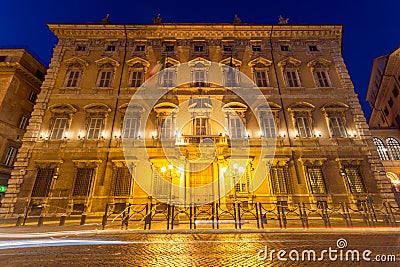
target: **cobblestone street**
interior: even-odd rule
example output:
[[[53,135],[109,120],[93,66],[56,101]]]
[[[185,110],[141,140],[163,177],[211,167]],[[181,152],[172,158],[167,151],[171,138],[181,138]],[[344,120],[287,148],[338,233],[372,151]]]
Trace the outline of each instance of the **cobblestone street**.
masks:
[[[400,261],[400,235],[395,231],[378,231],[374,234],[374,229],[350,231],[336,230],[328,231],[322,230],[309,231],[292,230],[258,233],[229,232],[220,233],[201,231],[170,233],[161,232],[143,233],[138,233],[130,231],[72,231],[35,234],[30,235],[25,233],[15,235],[3,233],[0,244],[0,254],[1,266],[172,266],[317,266],[397,266]],[[347,250],[356,250],[360,252],[360,262],[346,261],[345,254]],[[336,260],[331,261],[326,253],[322,260],[318,260],[322,250],[330,248],[338,251]],[[391,255],[397,255],[397,262],[376,262],[376,255],[384,256]],[[306,253],[304,262],[301,255],[304,250],[316,250],[316,261],[308,260]],[[300,255],[298,261],[289,259],[290,250],[297,250]],[[370,258],[371,262],[364,261],[361,257],[364,250],[371,250]],[[344,239],[348,246],[342,246],[343,255],[341,261],[338,239]],[[279,260],[277,254],[279,250],[286,250],[286,255],[280,255],[288,261]],[[273,250],[272,261],[268,258]],[[268,251],[265,256],[264,249]]]

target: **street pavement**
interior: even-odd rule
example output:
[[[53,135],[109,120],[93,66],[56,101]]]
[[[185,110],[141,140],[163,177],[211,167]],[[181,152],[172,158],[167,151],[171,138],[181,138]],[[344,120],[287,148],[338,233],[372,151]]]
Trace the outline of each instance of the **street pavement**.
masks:
[[[99,229],[98,224],[63,228],[57,227],[6,227],[0,228],[0,266],[141,266],[305,266],[400,266],[400,231],[396,228],[371,228],[291,229],[240,230],[228,229],[212,230],[208,229],[198,230],[153,230],[149,231],[133,230]],[[356,260],[356,249],[360,258],[359,261],[353,261],[352,252]],[[311,250],[317,254],[314,258]]]

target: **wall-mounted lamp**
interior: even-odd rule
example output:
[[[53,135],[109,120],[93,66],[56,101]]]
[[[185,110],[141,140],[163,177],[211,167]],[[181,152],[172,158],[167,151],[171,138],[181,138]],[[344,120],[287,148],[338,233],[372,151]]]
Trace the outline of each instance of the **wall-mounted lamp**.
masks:
[[[120,132],[115,132],[114,134],[114,138],[117,139],[121,139],[121,135]]]
[[[322,137],[321,132],[317,130],[316,132],[315,130],[315,137],[318,138]]]
[[[84,140],[85,139],[85,135],[80,131],[78,133],[78,139],[80,140]]]
[[[48,140],[49,138],[49,137],[48,133],[41,132],[40,137],[38,137],[42,140]]]
[[[281,131],[279,134],[280,139],[281,138],[285,138],[286,136],[285,132]]]

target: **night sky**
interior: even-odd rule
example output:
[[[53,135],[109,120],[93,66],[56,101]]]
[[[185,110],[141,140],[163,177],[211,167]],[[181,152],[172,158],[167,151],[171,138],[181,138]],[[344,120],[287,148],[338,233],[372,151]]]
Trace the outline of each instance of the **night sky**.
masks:
[[[289,24],[344,24],[344,34],[343,55],[360,100],[367,118],[369,117],[370,109],[365,99],[373,59],[379,56],[387,54],[396,49],[400,44],[400,26],[399,13],[400,1],[343,0],[329,1],[295,1],[289,0],[283,1],[255,0],[251,1],[235,0],[228,1],[216,0],[189,1],[155,0],[128,0],[124,1],[116,0],[71,0],[67,1],[51,0],[19,0],[15,1],[3,1],[2,6],[2,14],[0,18],[0,47],[28,47],[33,54],[47,67],[57,40],[47,27],[45,23],[74,23],[99,22],[108,12],[112,23],[127,23],[135,24],[152,23],[151,19],[160,13],[164,22],[175,23],[207,22],[220,23],[231,23],[235,13],[241,18],[243,23],[266,24],[276,24],[279,15],[290,18]]]

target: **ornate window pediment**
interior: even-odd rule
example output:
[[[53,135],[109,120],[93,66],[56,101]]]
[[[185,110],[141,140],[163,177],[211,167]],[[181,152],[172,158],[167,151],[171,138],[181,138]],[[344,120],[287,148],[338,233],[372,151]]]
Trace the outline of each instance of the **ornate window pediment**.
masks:
[[[211,61],[205,59],[201,57],[196,57],[198,58],[195,58],[189,61],[188,64],[191,67],[197,67],[195,66],[199,63],[205,65],[203,66],[209,68],[211,65]]]
[[[273,62],[269,60],[262,57],[257,57],[249,62],[248,65],[253,68],[260,68],[264,67],[265,68],[269,67],[272,63]],[[262,65],[259,65],[260,64]]]
[[[135,57],[131,59],[127,61],[126,60],[126,64],[130,67],[135,67],[133,66],[137,63],[139,63],[145,67],[148,68],[150,67],[150,63],[146,60],[142,58],[138,57]]]
[[[312,112],[315,108],[315,106],[309,103],[305,102],[298,102],[289,106],[288,110],[290,111],[288,112],[304,111]]]
[[[345,112],[349,109],[349,106],[343,103],[337,102],[331,102],[333,103],[328,103],[324,105],[321,107],[321,111],[326,114],[327,113],[339,113],[341,114]]]
[[[165,62],[166,67],[176,66],[180,64],[180,61],[177,60],[171,57],[166,57]]]
[[[283,60],[278,63],[278,66],[282,68],[298,68],[301,64],[302,62],[299,60],[292,57],[290,57]]]
[[[69,68],[73,67],[78,68],[85,68],[89,66],[89,63],[87,61],[77,57],[73,57],[64,61],[64,64]]]
[[[109,108],[106,104],[100,103],[95,103],[87,105],[84,108],[85,112],[91,115],[95,115],[97,114],[105,116],[110,112],[111,112],[111,108]]]
[[[60,104],[55,104],[49,107],[50,112],[54,114],[62,114],[71,115],[77,112],[77,109],[72,106],[71,104],[62,103]]]
[[[95,61],[96,65],[100,68],[111,68],[115,70],[115,69],[119,67],[120,63],[117,61],[113,59],[108,57],[105,57],[101,59]]]
[[[316,69],[326,69],[330,67],[331,61],[328,60],[323,58],[318,58],[314,60],[313,60],[308,63],[307,62],[307,66],[313,70]]]
[[[230,66],[231,60],[232,62],[232,67],[237,68],[239,68],[241,66],[242,62],[239,60],[235,58],[228,57],[224,59],[219,62],[221,66],[222,65],[225,65]]]
[[[154,110],[157,114],[158,115],[162,115],[167,116],[171,114],[171,113],[175,113],[179,112],[179,107],[176,105],[172,103],[168,102],[163,102],[154,106]]]

